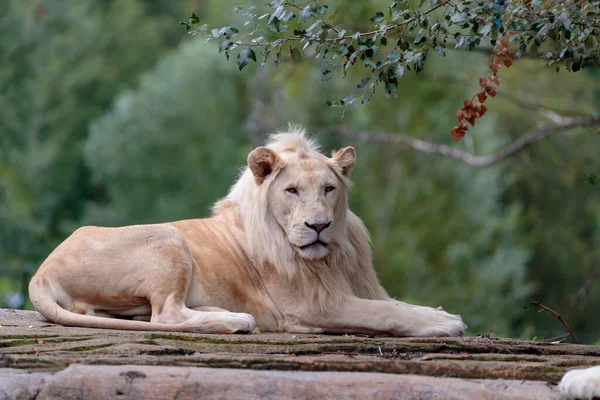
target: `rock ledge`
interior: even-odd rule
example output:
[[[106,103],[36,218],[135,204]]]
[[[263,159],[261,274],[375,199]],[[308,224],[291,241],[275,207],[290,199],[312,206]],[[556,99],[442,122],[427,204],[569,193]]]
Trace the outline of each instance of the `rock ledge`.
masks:
[[[152,397],[168,399],[203,398],[372,398],[492,399],[560,399],[554,385],[568,369],[600,364],[600,346],[557,344],[485,337],[447,338],[394,338],[380,337],[276,334],[222,335],[177,334],[161,332],[139,332],[66,327],[49,323],[37,312],[0,309],[0,398],[145,398]]]

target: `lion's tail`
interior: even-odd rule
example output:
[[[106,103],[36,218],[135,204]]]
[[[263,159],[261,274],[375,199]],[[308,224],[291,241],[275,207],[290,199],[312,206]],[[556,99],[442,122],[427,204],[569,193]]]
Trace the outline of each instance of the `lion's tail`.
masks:
[[[167,324],[109,318],[79,314],[71,312],[61,307],[58,303],[46,278],[42,276],[36,275],[32,279],[29,285],[29,295],[32,303],[36,310],[49,320],[58,324],[70,326],[75,326],[87,328],[112,329],[134,330],[141,331],[153,331],[157,330],[168,331],[186,331],[180,326]]]

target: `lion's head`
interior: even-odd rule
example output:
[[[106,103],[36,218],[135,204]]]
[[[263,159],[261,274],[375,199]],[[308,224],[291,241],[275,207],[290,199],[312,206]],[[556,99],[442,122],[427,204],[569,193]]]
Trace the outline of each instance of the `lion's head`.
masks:
[[[305,137],[304,131],[292,128],[289,132],[272,135],[266,146],[254,149],[248,156],[248,167],[233,187],[224,201],[230,201],[238,205],[250,253],[261,260],[271,262],[280,271],[291,277],[299,267],[319,265],[331,267],[345,260],[355,258],[355,252],[349,238],[348,192],[350,187],[349,175],[356,160],[355,150],[349,146],[336,152],[330,157],[323,155],[315,142]],[[217,213],[219,204],[214,208]]]
[[[308,259],[319,259],[328,255],[329,245],[334,243],[346,227],[345,221],[347,204],[347,178],[355,162],[355,150],[351,147],[347,147],[334,154],[332,158],[328,158],[309,146],[307,140],[302,140],[296,134],[274,136],[273,142],[265,147],[258,147],[248,155],[248,164],[257,185],[265,185],[269,213],[276,221],[299,256]],[[270,179],[268,186],[266,181]]]

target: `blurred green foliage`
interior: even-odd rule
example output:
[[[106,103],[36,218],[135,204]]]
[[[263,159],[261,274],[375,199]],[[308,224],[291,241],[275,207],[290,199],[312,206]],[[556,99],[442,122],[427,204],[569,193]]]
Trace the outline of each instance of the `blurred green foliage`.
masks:
[[[462,314],[472,333],[494,333],[529,338],[561,335],[560,324],[547,315],[522,308],[534,298],[562,313],[582,341],[591,343],[599,339],[600,275],[594,272],[600,260],[600,192],[586,181],[590,171],[600,171],[595,131],[588,129],[550,136],[501,164],[479,169],[445,158],[335,135],[330,127],[343,123],[358,129],[404,133],[450,145],[449,129],[455,122],[454,112],[477,86],[477,77],[486,72],[488,57],[463,50],[449,51],[446,58],[432,56],[419,76],[407,73],[399,85],[396,100],[375,96],[371,105],[351,109],[342,121],[339,110],[323,107],[322,99],[339,97],[355,86],[355,79],[323,81],[319,66],[309,61],[294,63],[288,55],[279,66],[262,69],[251,62],[241,74],[234,62],[227,62],[214,44],[183,35],[176,22],[193,11],[202,20],[218,27],[241,17],[230,11],[237,1],[107,0],[99,3],[74,0],[5,1],[0,3],[0,306],[20,307],[28,278],[53,248],[81,224],[114,226],[208,216],[213,202],[224,195],[253,145],[259,144],[269,130],[283,129],[288,121],[304,124],[329,150],[345,145],[355,145],[358,155],[351,206],[372,232],[375,265],[383,285],[396,297]],[[545,119],[540,108],[564,114],[599,112],[600,76],[593,68],[573,75],[544,68],[541,61],[523,59],[504,72],[499,97],[490,101],[490,110],[458,147],[481,154],[492,152]],[[358,24],[386,2],[353,2],[337,18],[345,24]]]

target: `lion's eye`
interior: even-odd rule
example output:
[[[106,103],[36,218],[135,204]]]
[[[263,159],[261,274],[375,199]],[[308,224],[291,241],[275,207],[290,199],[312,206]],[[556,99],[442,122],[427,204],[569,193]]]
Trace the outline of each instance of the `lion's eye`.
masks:
[[[298,194],[298,192],[296,188],[292,187],[286,189],[287,192],[293,194]]]
[[[335,188],[334,186],[328,186],[325,188],[325,192],[328,193],[336,189]]]

